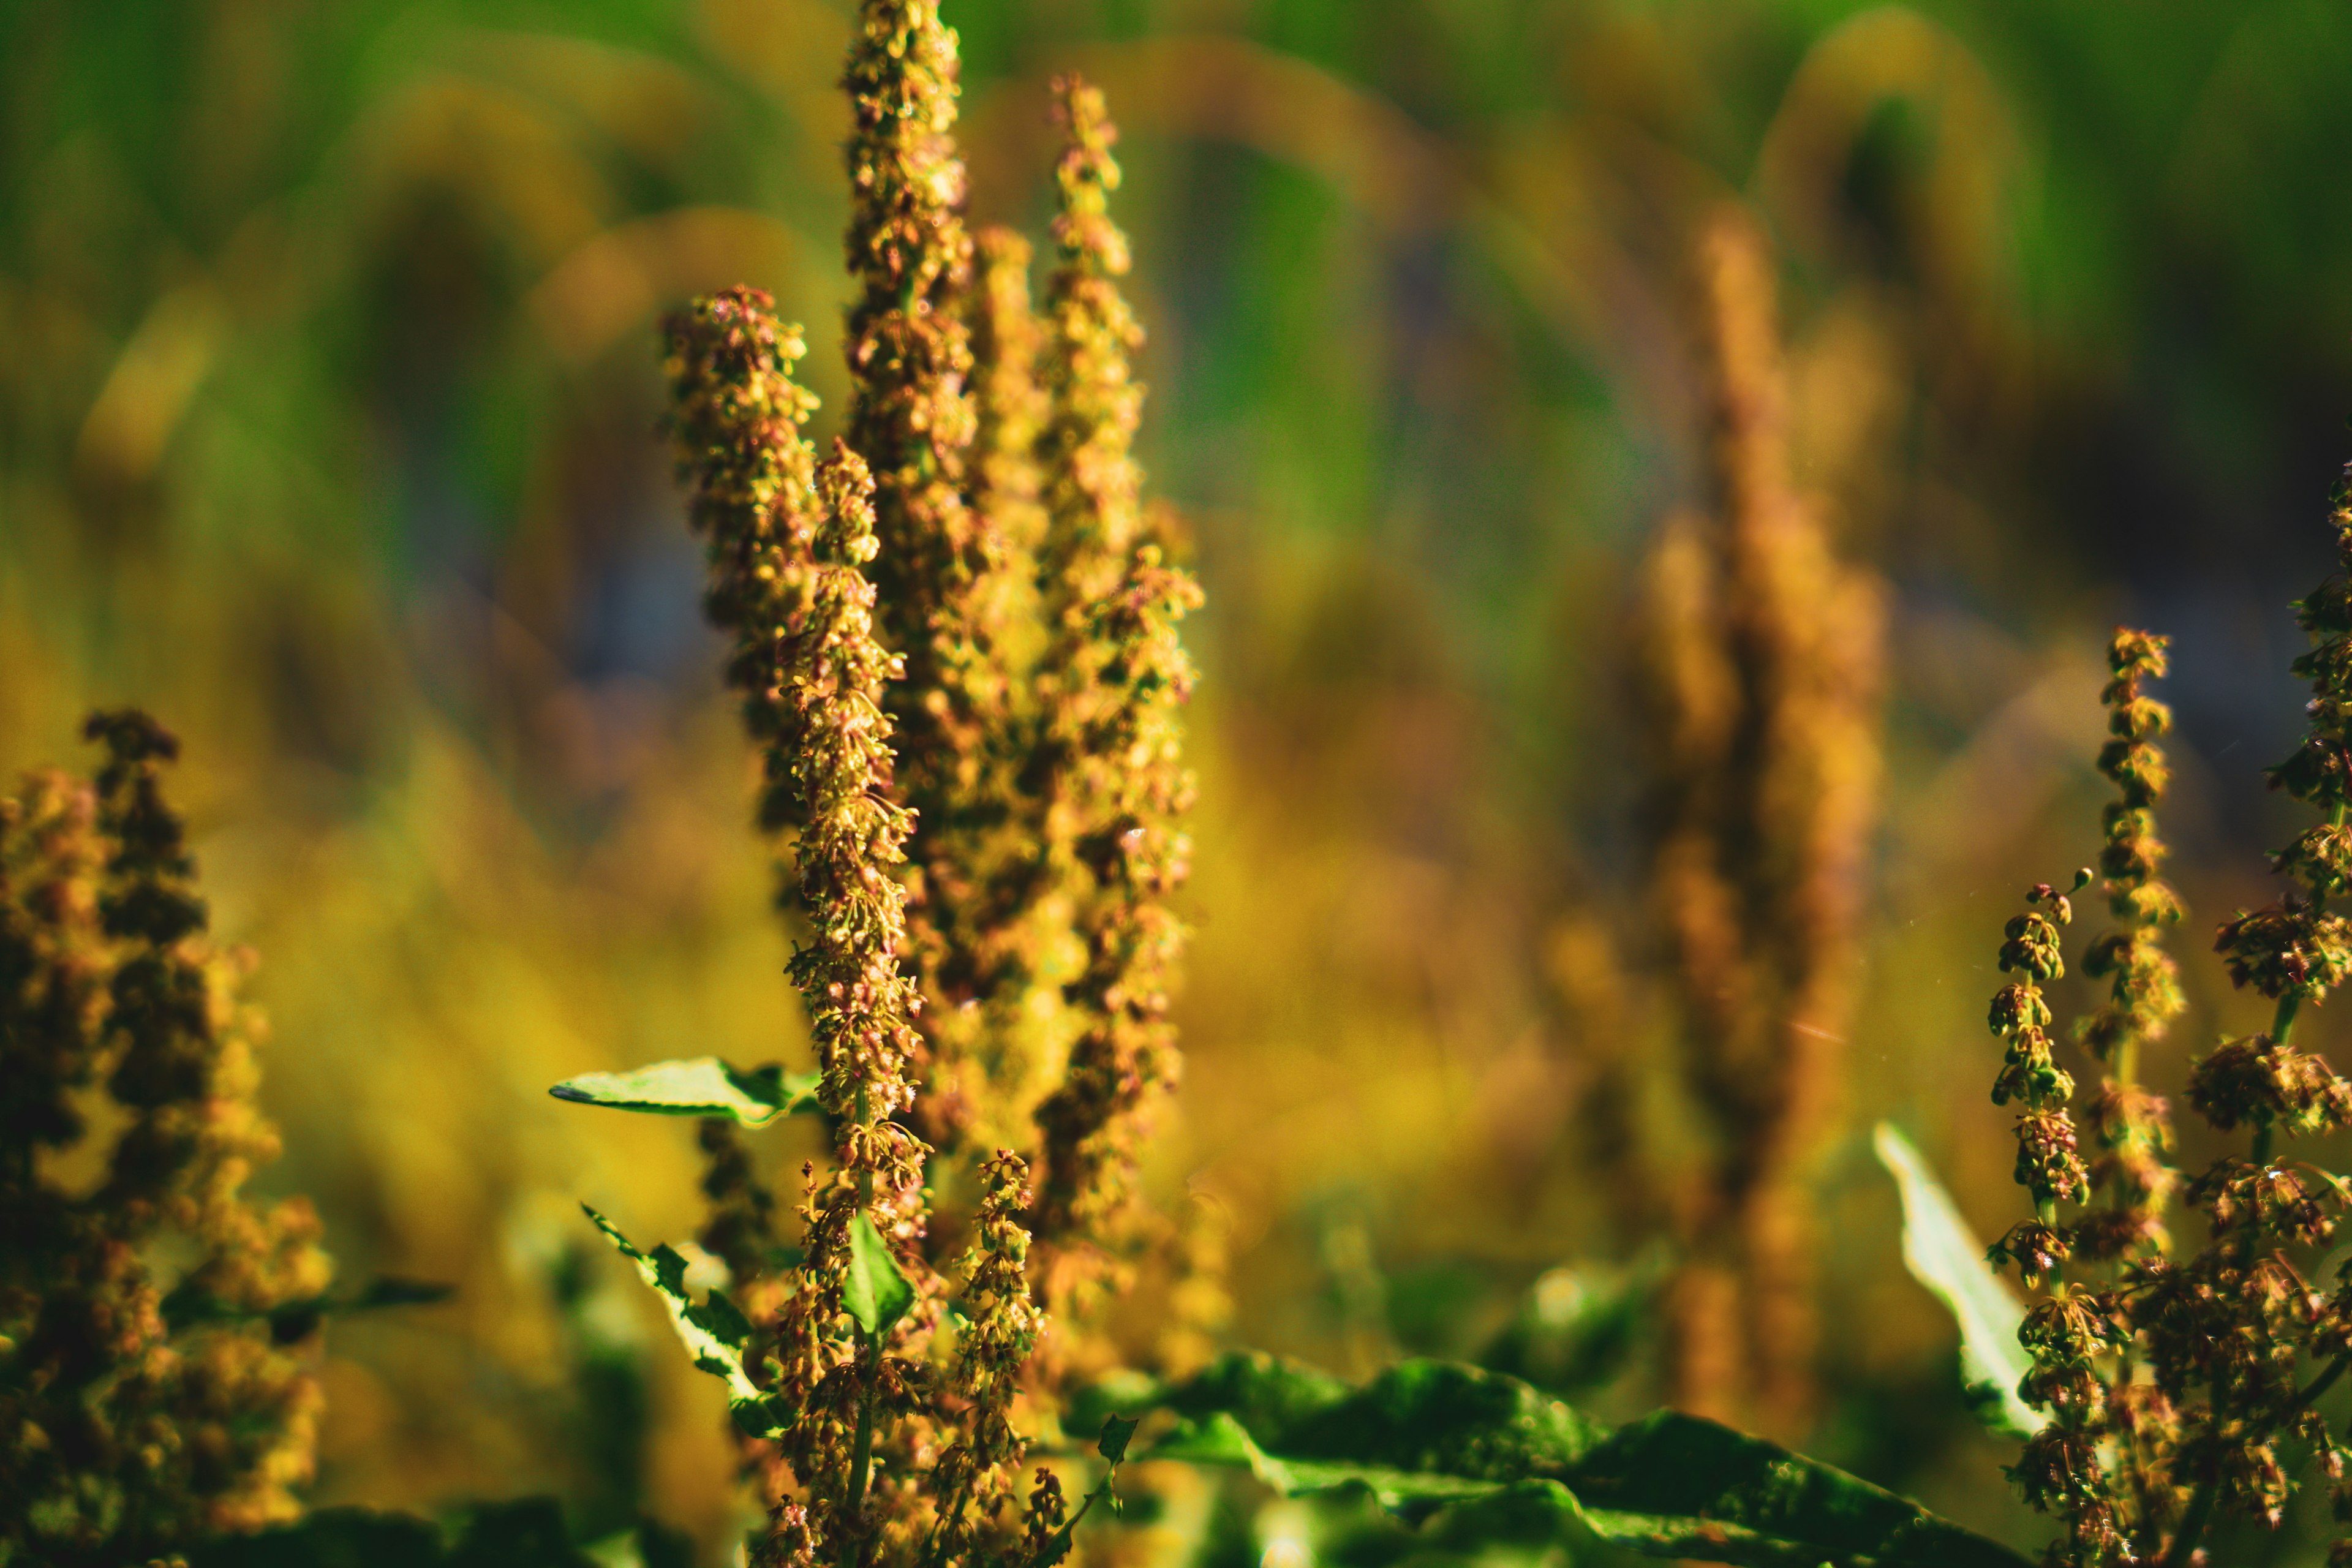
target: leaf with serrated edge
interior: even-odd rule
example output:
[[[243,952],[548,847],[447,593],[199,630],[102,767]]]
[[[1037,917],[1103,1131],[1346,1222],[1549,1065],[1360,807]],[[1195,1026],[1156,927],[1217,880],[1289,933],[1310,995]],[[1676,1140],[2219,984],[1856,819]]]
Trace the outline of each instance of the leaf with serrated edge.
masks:
[[[1597,1539],[1644,1555],[1781,1568],[1868,1564],[1870,1568],[2024,1568],[2025,1559],[1859,1479],[1700,1418],[1665,1411],[1612,1432],[1514,1378],[1438,1362],[1404,1362],[1360,1389],[1347,1389],[1323,1374],[1264,1357],[1230,1356],[1152,1401],[1181,1418],[1147,1458],[1243,1467],[1287,1495],[1361,1489],[1389,1509],[1456,1539],[1468,1554],[1509,1537],[1551,1546]]]
[[[730,1406],[739,1426],[753,1436],[767,1436],[782,1429],[769,1395],[751,1381],[741,1362],[741,1349],[751,1327],[739,1310],[720,1291],[709,1291],[706,1303],[695,1304],[684,1285],[685,1258],[665,1244],[648,1254],[637,1248],[601,1214],[583,1203],[583,1210],[661,1298],[678,1336],[698,1369],[727,1384]]]
[[[1136,1420],[1113,1414],[1105,1420],[1097,1443],[1097,1454],[1114,1467],[1124,1460],[1129,1443],[1139,1423]]]
[[[867,1334],[877,1337],[886,1335],[914,1304],[915,1293],[886,1241],[866,1214],[857,1214],[849,1231],[849,1264],[843,1283],[843,1307]]]
[[[1874,1131],[1876,1155],[1899,1184],[1904,1215],[1903,1255],[1909,1271],[1944,1303],[1958,1325],[1963,1380],[1987,1426],[2008,1436],[2029,1436],[2046,1424],[2048,1416],[2026,1405],[2018,1393],[2019,1383],[2032,1368],[2030,1360],[2017,1338],[2025,1308],[1986,1260],[1986,1249],[1969,1229],[1918,1150],[1891,1122],[1880,1121]]]
[[[785,1076],[773,1066],[744,1073],[715,1056],[656,1063],[625,1072],[583,1074],[551,1087],[551,1095],[568,1101],[650,1114],[730,1118],[746,1126],[761,1127],[782,1116],[814,1111],[820,1074]]]

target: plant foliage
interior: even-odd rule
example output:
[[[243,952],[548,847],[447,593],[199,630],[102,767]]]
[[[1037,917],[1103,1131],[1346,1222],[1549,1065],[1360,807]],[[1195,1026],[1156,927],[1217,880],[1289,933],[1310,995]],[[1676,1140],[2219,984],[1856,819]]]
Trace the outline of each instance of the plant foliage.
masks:
[[[1402,1362],[1360,1388],[1294,1363],[1237,1352],[1149,1401],[1177,1418],[1145,1457],[1242,1468],[1286,1496],[1359,1489],[1410,1521],[1446,1515],[1444,1529],[1574,1547],[1596,1542],[1651,1556],[1790,1568],[2013,1568],[2024,1559],[1878,1487],[1772,1444],[1696,1416],[1665,1410],[1613,1429],[1513,1377],[1432,1360]]]

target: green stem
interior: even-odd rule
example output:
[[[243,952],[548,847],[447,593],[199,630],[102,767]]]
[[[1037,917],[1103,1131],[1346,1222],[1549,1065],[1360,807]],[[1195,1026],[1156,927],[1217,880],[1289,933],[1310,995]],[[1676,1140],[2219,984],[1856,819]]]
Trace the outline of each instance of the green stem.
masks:
[[[2352,1357],[2339,1357],[2322,1372],[2297,1396],[2294,1408],[2299,1410],[2313,1404],[2333,1385],[2352,1364]]]
[[[859,1528],[871,1466],[876,1388],[879,1379],[880,1337],[869,1334],[865,1342],[866,1374],[863,1380],[845,1510],[852,1526],[843,1541],[841,1568],[856,1568],[863,1554],[865,1531]]]
[[[2289,1041],[2302,999],[2300,993],[2290,990],[2279,998],[2271,1033],[2272,1040],[2283,1046]]]
[[[1108,1494],[1115,1479],[1117,1468],[1114,1464],[1107,1472],[1102,1481],[1082,1500],[1080,1507],[1053,1536],[1037,1568],[1050,1568],[1066,1556],[1077,1527],[1099,1499]]]
[[[2161,1568],[2189,1568],[2218,1498],[2219,1480],[2209,1480],[2198,1486]]]

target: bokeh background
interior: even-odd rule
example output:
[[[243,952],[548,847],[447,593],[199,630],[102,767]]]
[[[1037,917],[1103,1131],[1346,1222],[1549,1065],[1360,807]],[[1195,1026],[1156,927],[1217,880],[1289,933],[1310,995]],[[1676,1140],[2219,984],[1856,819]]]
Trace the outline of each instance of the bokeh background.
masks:
[[[2352,32],[2334,0],[948,0],[962,37],[974,214],[1042,229],[1051,72],[1089,71],[1122,121],[1154,482],[1186,515],[1211,607],[1187,628],[1205,675],[1192,713],[1201,795],[1183,1092],[1154,1155],[1160,1201],[1229,1256],[1234,1338],[1361,1372],[1399,1352],[1475,1345],[1547,1268],[1637,1259],[1579,1131],[1601,1049],[1663,1060],[1625,671],[1631,582],[1659,521],[1706,493],[1688,252],[1700,214],[1744,201],[1778,247],[1800,479],[1825,502],[1840,548],[1893,584],[1887,781],[1840,1135],[1822,1154],[1828,1405],[1812,1447],[1993,1531],[2031,1539],[1957,1393],[1949,1322],[1900,1268],[1895,1201],[1866,1143],[1877,1116],[1910,1128],[1989,1235],[2017,1208],[1981,1010],[2010,900],[2095,850],[2098,649],[2118,617],[2175,635],[2179,784],[2169,824],[2196,921],[2267,897],[2261,847],[2288,832],[2258,770],[2291,747],[2299,705],[2288,602],[2327,568],[2324,496],[2352,444],[2352,207],[2339,187],[2352,133]],[[320,1500],[414,1506],[553,1490],[592,1523],[646,1509],[718,1544],[734,1515],[719,1411],[573,1205],[586,1197],[640,1236],[688,1235],[698,1208],[690,1129],[561,1107],[543,1089],[568,1073],[709,1051],[751,1062],[803,1049],[748,808],[751,772],[697,612],[698,565],[656,436],[656,313],[693,290],[751,280],[811,325],[821,435],[840,405],[843,0],[8,0],[0,6],[0,767],[76,760],[85,709],[135,700],[179,730],[218,929],[264,955],[255,991],[275,1023],[265,1091],[288,1148],[267,1184],[315,1195],[344,1270],[451,1281],[450,1304],[334,1327]],[[2196,1007],[2156,1075],[2258,1013],[2191,957]],[[1621,955],[1611,995],[1591,994],[1596,932]]]

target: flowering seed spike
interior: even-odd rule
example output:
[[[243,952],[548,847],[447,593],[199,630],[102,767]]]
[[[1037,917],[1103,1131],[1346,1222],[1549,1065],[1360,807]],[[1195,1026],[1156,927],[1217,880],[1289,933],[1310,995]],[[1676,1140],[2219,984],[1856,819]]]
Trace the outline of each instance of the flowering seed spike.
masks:
[[[1190,843],[1175,826],[1194,791],[1181,760],[1181,709],[1194,679],[1177,626],[1202,600],[1192,576],[1166,563],[1161,528],[1143,514],[1131,445],[1143,395],[1128,365],[1142,334],[1116,281],[1129,268],[1127,243],[1107,213],[1119,174],[1109,152],[1117,138],[1097,89],[1074,78],[1055,84],[1065,143],[1056,175],[1060,204],[1054,226],[1058,258],[1049,291],[1046,365],[1052,412],[1044,446],[1050,523],[1043,583],[1054,630],[1043,682],[1050,705],[1044,730],[1051,773],[1045,826],[1046,864],[1079,910],[1086,965],[1067,992],[1081,1024],[1061,1085],[1038,1110],[1046,1168],[1037,1212],[1038,1236],[1075,1260],[1108,1241],[1130,1202],[1141,1120],[1153,1098],[1173,1083],[1178,1065],[1168,997],[1184,931],[1165,901],[1188,874]],[[1098,1271],[1082,1264],[1048,1296],[1056,1307]]]
[[[257,1023],[235,994],[247,963],[212,947],[182,824],[163,788],[178,742],[144,713],[96,714],[85,731],[107,753],[93,782],[39,773],[0,804],[0,1234],[1,1470],[10,1506],[0,1510],[0,1558],[80,1568],[166,1557],[206,1536],[288,1521],[299,1511],[292,1490],[310,1478],[320,1399],[310,1357],[292,1348],[314,1333],[330,1274],[307,1204],[257,1207],[240,1192],[250,1171],[278,1154],[277,1133],[255,1109]],[[39,1155],[88,1152],[92,1102],[120,1128],[95,1193],[65,1192]],[[182,1272],[167,1296],[150,1269],[175,1254]]]
[[[1069,938],[1035,869],[1040,804],[1028,773],[1038,744],[1039,709],[1030,679],[1045,648],[1035,559],[1046,529],[1035,453],[1046,410],[1036,371],[1041,332],[1029,301],[1029,244],[1009,231],[992,227],[978,235],[979,281],[969,300],[979,428],[967,473],[967,509],[974,541],[970,578],[943,602],[939,647],[946,700],[937,707],[940,764],[910,781],[908,796],[927,824],[917,842],[922,898],[914,910],[916,952],[931,1004],[924,1021],[931,1058],[925,1124],[943,1148],[1027,1142],[1046,1069],[1066,1052],[1066,1012],[1059,1004]]]
[[[1696,301],[1706,350],[1714,519],[1671,521],[1651,560],[1643,637],[1654,818],[1654,874],[1676,970],[1692,1085],[1715,1150],[1683,1208],[1688,1261],[1669,1290],[1668,1311],[1675,1396],[1681,1405],[1794,1433],[1809,1422],[1814,1347],[1813,1251],[1805,1171],[1832,1112],[1878,771],[1875,712],[1880,678],[1881,590],[1870,574],[1836,560],[1815,507],[1790,479],[1786,391],[1770,255],[1751,219],[1727,208],[1702,233]]]

